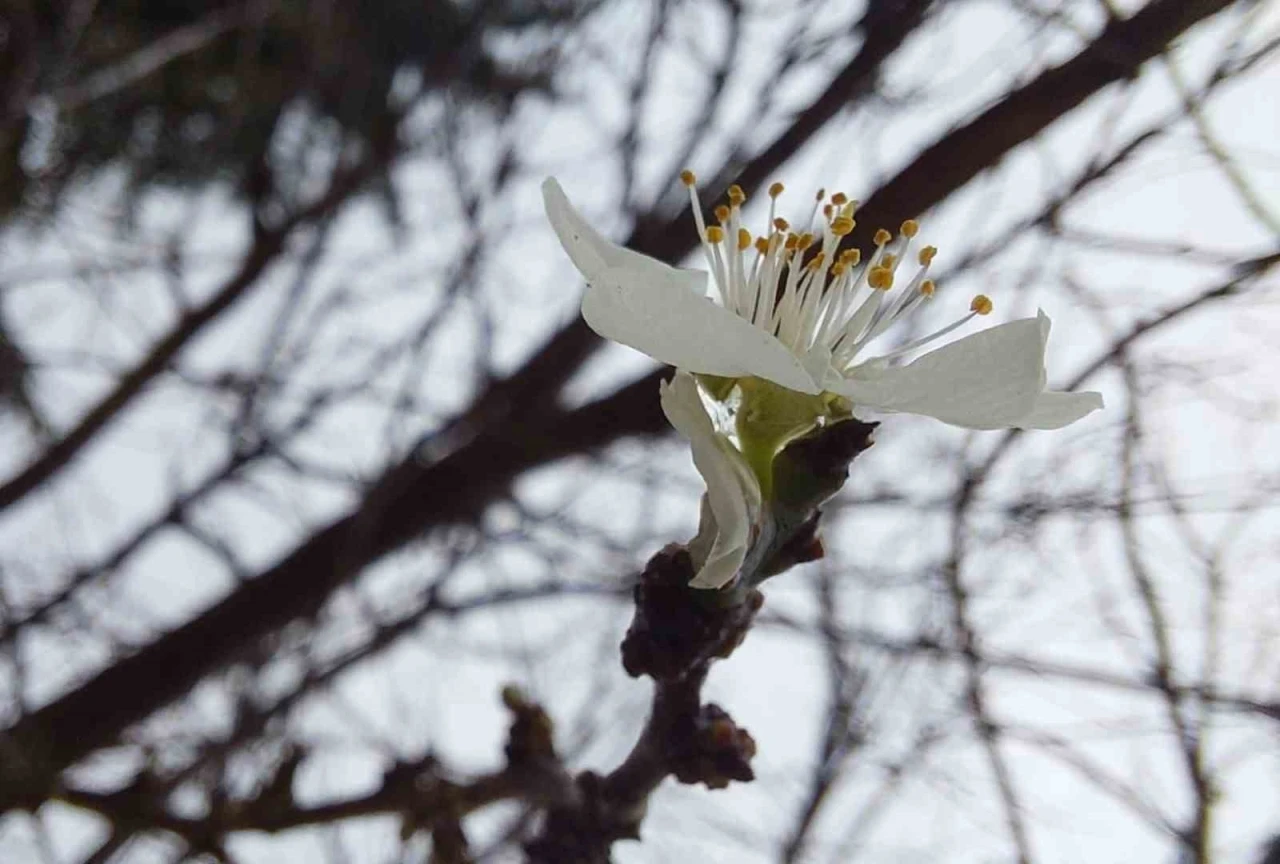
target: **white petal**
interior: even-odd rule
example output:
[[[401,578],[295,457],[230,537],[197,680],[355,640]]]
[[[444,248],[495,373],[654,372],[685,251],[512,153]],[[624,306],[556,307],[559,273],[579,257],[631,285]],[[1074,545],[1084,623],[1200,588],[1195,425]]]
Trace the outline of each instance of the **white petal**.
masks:
[[[1094,391],[1072,392],[1044,391],[1037,399],[1030,413],[1013,425],[1025,429],[1058,429],[1070,424],[1092,412],[1104,408],[1103,395]]]
[[[697,384],[689,374],[677,373],[670,383],[660,385],[661,405],[669,421],[690,442],[695,465],[707,486],[707,500],[717,533],[707,556],[691,585],[700,588],[718,588],[732,580],[741,566],[750,545],[752,527],[761,505],[761,495],[758,483],[740,454],[724,436],[716,432],[699,395]]]
[[[758,376],[794,390],[816,395],[821,389],[800,360],[776,338],[706,297],[706,273],[675,268],[620,246],[604,238],[574,209],[555,180],[549,179],[542,184],[546,213],[563,246],[588,283],[581,308],[586,323],[601,336],[632,347],[662,362],[688,371],[729,377]]]
[[[888,411],[928,415],[951,424],[974,429],[1008,428],[1031,414],[1044,387],[1044,344],[1048,334],[1049,319],[1041,313],[1037,318],[1022,319],[993,327],[956,341],[923,356],[902,368],[887,368],[871,363],[854,368],[852,376],[842,381],[830,381],[832,388],[858,405]]]
[[[626,268],[633,271],[638,278],[645,278],[655,281],[681,281],[690,292],[695,292],[701,296],[705,294],[705,273],[677,269],[648,256],[632,251],[605,238],[575,209],[554,177],[547,178],[542,185],[545,212],[563,247],[575,265],[588,281],[612,268]]]

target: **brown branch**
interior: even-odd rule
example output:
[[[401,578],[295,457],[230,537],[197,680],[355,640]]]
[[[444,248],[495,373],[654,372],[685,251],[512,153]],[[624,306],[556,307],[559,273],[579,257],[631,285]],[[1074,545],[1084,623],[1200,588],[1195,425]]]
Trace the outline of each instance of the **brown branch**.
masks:
[[[248,800],[217,800],[209,815],[191,818],[174,814],[168,804],[174,782],[144,774],[124,788],[108,793],[66,788],[54,796],[63,803],[107,817],[112,826],[112,836],[103,849],[116,849],[133,834],[157,831],[172,833],[197,849],[222,848],[229,833],[247,831],[278,833],[310,825],[323,825],[376,814],[400,815],[405,836],[421,831],[431,832],[437,844],[446,845],[452,854],[442,861],[463,862],[468,860],[460,823],[465,816],[503,800],[520,800],[536,806],[558,805],[573,795],[572,780],[561,765],[553,747],[551,721],[540,706],[528,701],[514,688],[505,689],[502,697],[513,718],[505,747],[506,765],[500,770],[465,781],[452,780],[446,770],[431,756],[412,762],[398,762],[385,771],[379,788],[365,795],[317,805],[299,806],[292,793],[293,778],[299,759],[283,763],[290,766]]]
[[[719,592],[689,588],[696,571],[687,549],[673,544],[650,559],[634,591],[635,614],[622,645],[622,665],[632,677],[649,676],[655,683],[650,714],[635,746],[620,766],[604,777],[586,771],[577,778],[578,797],[549,810],[540,834],[525,846],[530,864],[609,864],[612,845],[620,839],[637,839],[650,796],[667,777],[716,789],[755,778],[749,763],[756,753],[755,741],[716,704],[701,704],[701,690],[712,662],[729,656],[742,643],[765,598],[755,586],[795,564],[821,557],[823,551],[815,533],[822,503],[846,481],[851,460],[870,446],[875,425],[849,419],[792,443],[774,461],[775,489],[736,582]]]
[[[585,771],[576,779],[577,795],[548,811],[541,832],[525,846],[530,864],[608,864],[613,843],[622,839],[638,839],[649,797],[669,775],[687,784],[702,783],[711,788],[723,788],[732,780],[753,780],[750,762],[755,753],[755,741],[715,704],[701,704],[701,689],[712,661],[728,655],[740,644],[764,599],[758,590],[707,592],[687,587],[696,572],[686,549],[673,545],[651,558],[635,590],[636,614],[622,646],[623,663],[630,675],[654,677],[655,686],[650,715],[635,745],[620,766],[604,777]]]

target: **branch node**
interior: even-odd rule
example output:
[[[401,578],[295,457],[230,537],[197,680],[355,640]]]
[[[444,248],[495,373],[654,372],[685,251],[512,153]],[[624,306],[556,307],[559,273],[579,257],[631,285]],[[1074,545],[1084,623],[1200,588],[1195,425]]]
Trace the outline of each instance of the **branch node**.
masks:
[[[710,659],[728,657],[743,640],[752,620],[763,604],[763,595],[755,589],[745,590],[711,591],[689,588],[688,583],[694,576],[693,562],[686,548],[672,544],[654,555],[647,564],[634,591],[635,615],[621,646],[624,669],[633,677],[647,675],[658,681],[679,680]]]
[[[734,722],[727,712],[713,702],[701,707],[697,715],[673,728],[669,744],[672,773],[680,783],[691,784],[703,783],[710,789],[724,789],[731,781],[748,782],[755,778],[750,762],[756,753],[756,744],[752,736]]]

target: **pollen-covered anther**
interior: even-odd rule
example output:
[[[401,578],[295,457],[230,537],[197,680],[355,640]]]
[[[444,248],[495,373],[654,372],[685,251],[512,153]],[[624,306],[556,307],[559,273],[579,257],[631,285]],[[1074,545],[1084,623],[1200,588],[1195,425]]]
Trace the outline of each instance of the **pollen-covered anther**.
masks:
[[[979,315],[988,315],[993,309],[993,304],[988,296],[980,294],[973,298],[970,305],[970,310]]]
[[[729,186],[727,192],[727,196],[732,206],[740,206],[746,201],[746,195],[742,188],[737,183]]]
[[[697,181],[696,175],[691,170],[685,169],[680,172],[679,177],[682,184],[687,187],[693,187]]]
[[[886,254],[882,256],[878,266],[879,267],[892,270],[898,262],[897,256],[890,254]]]
[[[728,222],[731,214],[730,208],[727,206],[722,204],[716,206],[713,211],[716,218],[722,225]]]
[[[805,265],[807,269],[817,272],[823,268],[825,261],[825,256],[823,252],[819,252]]]
[[[871,269],[867,278],[867,284],[873,289],[887,291],[893,287],[894,275],[891,269],[878,266]]]
[[[834,211],[834,207],[830,204],[825,204],[822,209],[823,214],[826,219],[831,221]]]
[[[918,252],[918,260],[921,266],[929,266],[937,253],[937,248],[933,246],[925,246]]]
[[[797,248],[799,239],[799,236],[793,233],[788,234],[784,243],[784,249],[789,250],[793,250]]]
[[[845,205],[849,199],[843,192],[836,192],[831,197],[831,203],[838,207]]]
[[[888,244],[892,240],[892,235],[886,229],[880,228],[874,233],[873,241],[876,246],[883,246]]]
[[[861,257],[861,250],[856,249],[847,249],[841,252],[840,262],[847,267],[855,267],[860,263]]]
[[[774,182],[768,189],[768,195],[772,198],[776,199],[784,192],[785,188],[781,182]]]
[[[767,255],[769,251],[769,242],[765,237],[761,236],[756,238],[754,242],[754,247],[760,255]]]
[[[810,233],[806,232],[799,235],[797,242],[797,248],[802,251],[808,248],[813,244],[815,237]]]
[[[919,289],[921,294],[927,297],[932,297],[936,290],[936,285],[934,281],[926,279],[920,284]]]
[[[773,219],[773,227],[780,232],[784,232],[788,231],[790,226],[787,220],[781,217]]]
[[[747,249],[752,245],[752,239],[749,231],[744,228],[739,228],[737,238],[737,247],[740,252]]]
[[[901,224],[900,231],[906,238],[913,238],[917,235],[919,228],[919,224],[914,220],[908,219]]]
[[[846,236],[852,232],[855,224],[854,220],[847,216],[837,216],[832,222],[831,227],[832,233],[838,236]]]
[[[724,238],[724,230],[719,226],[709,226],[706,230],[706,241],[711,244],[718,244],[722,242]]]

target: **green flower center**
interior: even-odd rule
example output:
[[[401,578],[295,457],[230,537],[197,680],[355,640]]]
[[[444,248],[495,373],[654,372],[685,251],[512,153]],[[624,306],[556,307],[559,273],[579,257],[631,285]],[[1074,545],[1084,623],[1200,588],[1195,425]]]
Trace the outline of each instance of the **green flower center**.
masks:
[[[734,428],[739,448],[760,484],[763,498],[770,501],[773,491],[773,460],[788,443],[833,420],[851,416],[851,405],[841,397],[830,393],[815,395],[804,394],[756,377],[733,378],[699,375],[698,380],[706,392],[717,401],[729,404],[734,408]]]

